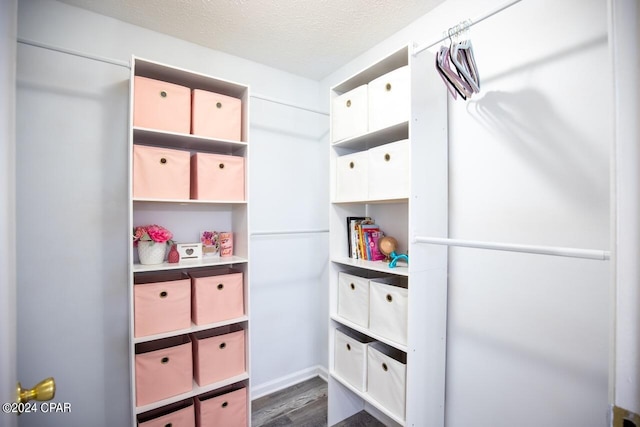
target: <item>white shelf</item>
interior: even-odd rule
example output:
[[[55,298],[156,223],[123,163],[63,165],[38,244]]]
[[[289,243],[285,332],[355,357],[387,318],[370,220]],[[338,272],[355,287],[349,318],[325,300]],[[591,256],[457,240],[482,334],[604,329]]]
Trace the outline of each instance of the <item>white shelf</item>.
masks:
[[[202,331],[245,322],[249,320],[249,317],[245,315],[241,317],[214,323],[201,325],[192,324],[190,328],[166,332],[164,333],[140,337],[134,338],[133,342],[135,344],[152,341],[160,339]]]
[[[329,144],[330,189],[331,193],[329,235],[330,250],[329,279],[329,331],[333,330],[343,325],[403,352],[407,355],[406,409],[405,420],[399,419],[364,392],[359,391],[332,371],[328,396],[328,421],[331,426],[366,408],[376,409],[401,425],[444,427],[446,347],[447,268],[447,250],[433,245],[417,246],[409,236],[433,234],[446,237],[448,230],[448,173],[447,94],[440,77],[433,66],[434,56],[428,52],[416,57],[411,56],[407,46],[388,55],[331,88],[328,95],[332,103],[337,97],[392,71],[408,65],[410,82],[410,113],[407,121]],[[380,336],[337,315],[339,272],[356,270],[355,274],[376,272],[406,278],[408,283],[407,320],[407,344],[402,345]],[[384,200],[340,200],[336,199],[337,161],[340,157],[408,138],[410,147],[410,179],[408,196]],[[408,263],[402,262],[395,268],[388,268],[388,262],[360,260],[348,257],[348,238],[344,220],[349,216],[371,217],[387,235],[398,239],[399,253],[410,253],[411,276]],[[335,342],[329,341],[329,367],[333,367]]]
[[[341,324],[368,336],[378,341],[382,342],[403,352],[408,353],[408,346],[394,341],[372,332],[368,329],[354,323],[336,314],[331,314],[330,318],[335,321]]]
[[[344,93],[357,87],[370,82],[376,78],[381,76],[398,68],[405,66],[409,64],[408,56],[409,54],[409,50],[408,46],[406,46],[378,61],[372,66],[366,68],[357,73],[352,77],[333,87],[331,90],[339,94]]]
[[[203,230],[214,229],[232,231],[234,235],[234,252],[242,256],[223,257],[206,257],[199,259],[153,265],[134,264],[136,247],[129,250],[129,353],[132,427],[137,426],[137,415],[239,382],[250,388],[250,308],[248,255],[250,251],[249,230],[249,209],[248,196],[243,200],[202,200],[180,199],[134,198],[131,193],[133,177],[133,145],[140,145],[180,150],[192,153],[197,152],[212,153],[237,156],[249,161],[250,105],[249,86],[139,58],[133,56],[129,86],[129,229],[144,223],[158,223],[171,230],[177,241],[189,242]],[[236,318],[204,325],[191,324],[189,328],[141,337],[134,337],[134,279],[137,274],[148,272],[177,271],[210,267],[235,266],[243,272],[244,315]],[[194,380],[192,391],[136,408],[136,385],[135,346],[143,343],[220,327],[241,324],[246,336],[246,372],[241,375],[201,387]],[[160,80],[193,89],[199,89],[233,97],[241,100],[241,141],[222,139],[134,126],[134,83],[137,76]],[[249,195],[247,167],[245,168],[245,194]],[[250,421],[250,402],[248,402],[247,414]]]
[[[133,198],[133,203],[171,203],[183,205],[188,205],[192,204],[197,205],[222,205],[239,204],[237,205],[247,204],[247,201],[228,201],[206,200],[182,199],[172,199],[138,198]]]
[[[377,199],[361,200],[357,200],[343,201],[335,200],[330,203],[337,204],[381,204],[404,203],[408,202],[408,198],[404,197],[404,198]]]
[[[407,263],[403,262],[399,262],[395,268],[390,268],[387,261],[373,261],[349,258],[347,257],[340,258],[332,257],[330,261],[351,267],[355,267],[363,269],[407,277],[409,276],[409,271]]]
[[[135,408],[135,413],[139,414],[173,403],[199,395],[233,384],[246,380],[250,377],[247,373],[243,373],[243,374],[201,387],[194,380],[192,388],[189,392],[184,393],[156,402]]]
[[[188,134],[178,133],[138,127],[133,127],[133,133],[134,143],[137,144],[158,146],[170,148],[209,152],[234,153],[240,152],[249,145],[245,142],[217,139]]]
[[[196,260],[191,260],[181,261],[178,263],[171,263],[165,262],[161,264],[148,265],[138,264],[133,264],[133,272],[136,273],[140,272],[161,271],[181,269],[186,269],[203,267],[222,266],[234,264],[247,263],[249,259],[237,256],[231,256],[233,257],[215,258],[204,258]]]
[[[192,89],[200,89],[214,91],[218,93],[238,98],[243,97],[246,93],[248,86],[220,78],[215,78],[204,74],[181,68],[159,63],[154,61],[138,57],[134,57],[132,63],[135,63],[135,75],[160,80],[186,86]]]
[[[345,387],[365,401],[383,413],[383,414],[402,426],[407,425],[404,419],[400,418],[387,410],[384,406],[371,397],[368,393],[358,390],[332,370],[330,373],[331,376]]]
[[[337,148],[346,148],[356,150],[365,150],[385,144],[390,142],[408,139],[409,133],[409,127],[408,120],[379,130],[367,133],[332,143],[332,147]]]

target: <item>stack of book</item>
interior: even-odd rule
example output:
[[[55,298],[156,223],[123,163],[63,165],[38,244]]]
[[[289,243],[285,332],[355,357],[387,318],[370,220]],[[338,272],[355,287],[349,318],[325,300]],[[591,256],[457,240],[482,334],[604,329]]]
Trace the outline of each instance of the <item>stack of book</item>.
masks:
[[[346,217],[347,232],[348,252],[350,258],[374,261],[384,260],[385,256],[380,251],[378,245],[378,240],[384,236],[378,225],[376,225],[374,220],[369,217]]]

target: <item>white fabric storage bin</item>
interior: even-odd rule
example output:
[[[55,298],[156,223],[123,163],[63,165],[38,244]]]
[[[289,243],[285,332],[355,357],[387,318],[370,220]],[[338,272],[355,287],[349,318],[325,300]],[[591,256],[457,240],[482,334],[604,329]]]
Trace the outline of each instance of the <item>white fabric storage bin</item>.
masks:
[[[403,419],[405,418],[406,384],[406,354],[400,351],[377,342],[369,345],[367,352],[367,394],[372,398],[397,417]]]
[[[367,85],[363,85],[334,98],[332,105],[332,112],[331,141],[335,142],[366,133],[368,129],[368,118]]]
[[[408,198],[410,193],[410,147],[409,140],[402,140],[372,148],[368,150],[369,174],[369,183],[368,196],[370,200],[404,198]]]
[[[410,112],[410,74],[408,66],[404,66],[377,78],[369,83],[368,88],[368,129],[370,132],[388,127],[409,120]]]
[[[369,174],[368,157],[368,152],[365,151],[341,156],[336,159],[336,201],[362,201],[368,199]]]
[[[383,337],[403,345],[407,345],[407,321],[408,291],[406,282],[398,278],[384,278],[370,280],[370,294],[369,301],[370,305],[369,320],[369,327],[370,331]]]
[[[334,370],[336,374],[357,389],[363,392],[367,390],[367,371],[366,367],[367,357],[367,348],[372,339],[354,331],[337,329],[335,332],[334,347]]]
[[[369,279],[348,274],[343,272],[338,272],[338,315],[358,325],[369,328]]]

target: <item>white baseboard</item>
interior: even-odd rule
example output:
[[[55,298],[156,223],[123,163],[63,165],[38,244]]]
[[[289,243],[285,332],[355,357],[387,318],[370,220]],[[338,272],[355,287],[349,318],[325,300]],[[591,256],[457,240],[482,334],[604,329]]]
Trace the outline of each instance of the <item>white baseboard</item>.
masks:
[[[328,370],[323,366],[318,365],[316,368],[318,369],[318,376],[324,380],[324,381],[328,382],[328,376],[329,378]]]
[[[311,367],[258,385],[252,385],[251,390],[251,401],[259,398],[284,389],[304,381],[318,376],[327,382],[328,378],[328,372],[325,367],[319,365]]]

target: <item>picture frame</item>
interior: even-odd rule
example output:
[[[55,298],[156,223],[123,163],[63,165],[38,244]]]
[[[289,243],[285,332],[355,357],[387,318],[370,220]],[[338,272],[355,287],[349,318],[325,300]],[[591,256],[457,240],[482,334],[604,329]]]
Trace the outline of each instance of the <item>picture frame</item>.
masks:
[[[185,243],[177,244],[177,250],[180,256],[180,261],[193,260],[202,259],[202,244],[198,242],[199,243]]]
[[[220,257],[220,247],[219,232],[206,230],[200,233],[200,241],[202,245],[202,257]]]

